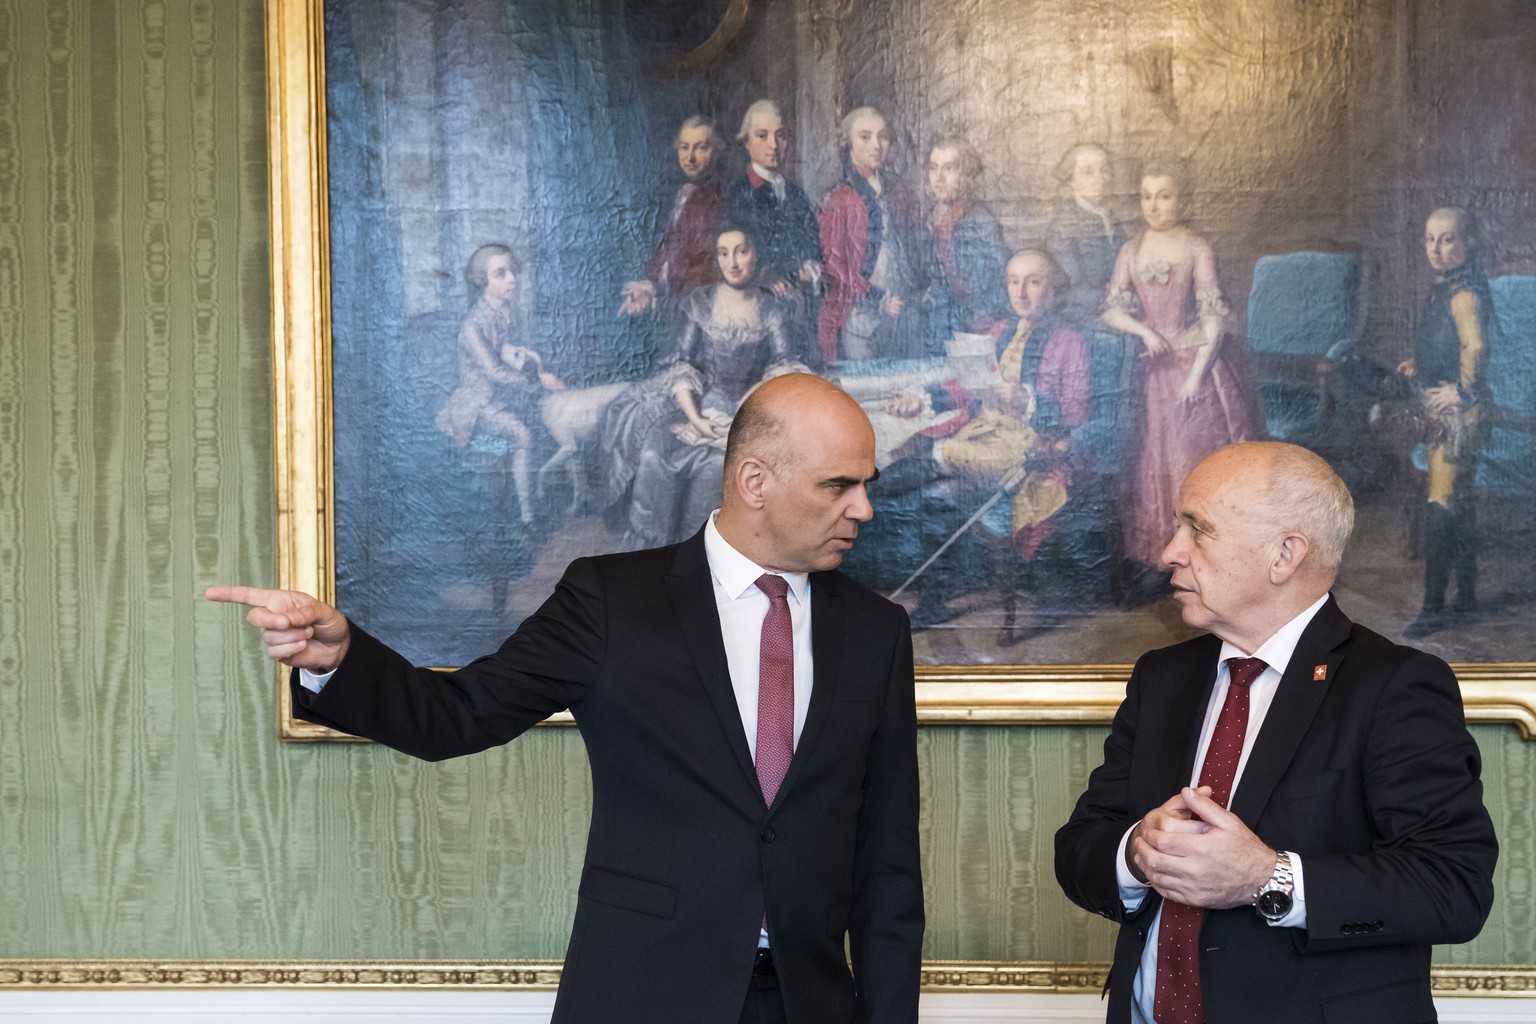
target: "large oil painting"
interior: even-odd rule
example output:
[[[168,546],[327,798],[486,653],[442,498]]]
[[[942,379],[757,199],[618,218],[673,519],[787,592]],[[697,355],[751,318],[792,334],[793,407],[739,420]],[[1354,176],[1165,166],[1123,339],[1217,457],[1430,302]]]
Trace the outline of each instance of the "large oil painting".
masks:
[[[313,259],[319,308],[318,539],[306,548],[341,608],[419,662],[454,666],[490,649],[535,610],[572,557],[683,540],[718,503],[725,432],[738,402],[763,378],[805,370],[833,378],[863,403],[877,430],[875,509],[844,569],[909,608],[924,679],[954,684],[930,718],[1001,717],[1064,692],[1058,717],[1101,717],[1138,653],[1186,637],[1161,560],[1182,473],[1222,443],[1265,437],[1321,452],[1353,488],[1360,516],[1336,592],[1352,616],[1459,663],[1471,696],[1529,724],[1536,525],[1536,116],[1526,72],[1536,47],[1536,17],[1512,2],[1118,0],[964,3],[797,0],[642,3],[631,0],[328,0],[289,18],[321,52],[310,115],[318,249],[283,242],[278,291]],[[296,150],[279,94],[273,120],[280,165]],[[295,215],[292,168],[273,191],[279,218]],[[271,41],[280,79],[285,39]]]

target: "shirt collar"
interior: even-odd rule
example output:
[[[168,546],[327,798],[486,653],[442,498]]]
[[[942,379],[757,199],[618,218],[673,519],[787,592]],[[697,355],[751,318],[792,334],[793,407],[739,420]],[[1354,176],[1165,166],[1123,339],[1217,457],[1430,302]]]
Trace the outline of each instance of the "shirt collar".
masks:
[[[781,178],[780,174],[768,170],[762,167],[753,160],[749,165],[749,176],[753,178],[754,187],[763,183],[775,183]]]
[[[1252,656],[1260,659],[1283,677],[1303,632],[1328,599],[1329,593],[1324,595],[1276,631]],[[1249,656],[1232,644],[1223,640],[1219,657],[1221,664],[1230,658],[1240,658]]]
[[[736,600],[755,587],[756,580],[768,570],[757,564],[733,547],[719,531],[715,522],[720,510],[715,510],[706,522],[704,540],[706,555],[712,575],[730,600]],[[809,586],[809,574],[802,572],[775,572],[785,579],[798,604],[805,608]]]

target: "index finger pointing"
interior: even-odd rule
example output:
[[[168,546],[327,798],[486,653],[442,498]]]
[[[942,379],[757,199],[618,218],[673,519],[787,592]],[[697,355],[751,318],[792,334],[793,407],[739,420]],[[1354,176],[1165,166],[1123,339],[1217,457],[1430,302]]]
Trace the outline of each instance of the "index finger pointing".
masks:
[[[235,585],[233,586],[211,586],[205,592],[205,597],[211,601],[223,603],[238,603],[258,607],[265,607],[276,591],[246,586]]]

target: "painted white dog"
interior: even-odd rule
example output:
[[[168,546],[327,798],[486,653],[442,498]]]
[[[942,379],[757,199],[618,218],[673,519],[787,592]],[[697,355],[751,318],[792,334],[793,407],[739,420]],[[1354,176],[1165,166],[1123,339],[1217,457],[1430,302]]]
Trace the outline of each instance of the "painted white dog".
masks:
[[[580,455],[598,436],[608,405],[632,384],[619,382],[585,388],[552,390],[547,392],[540,404],[541,420],[557,446],[557,451],[540,467],[537,490],[540,497],[544,495],[548,473],[564,467],[570,482],[573,508],[580,508],[586,500],[586,476]],[[531,381],[538,381],[542,373],[542,359],[536,351],[525,346],[505,346],[501,355],[503,362],[528,376]]]
[[[544,425],[558,446],[556,452],[542,465],[537,486],[541,496],[545,487],[547,472],[565,466],[571,485],[573,509],[581,507],[586,498],[586,477],[582,460],[578,455],[597,438],[607,407],[632,384],[619,382],[578,389],[550,392],[541,403],[541,415]]]

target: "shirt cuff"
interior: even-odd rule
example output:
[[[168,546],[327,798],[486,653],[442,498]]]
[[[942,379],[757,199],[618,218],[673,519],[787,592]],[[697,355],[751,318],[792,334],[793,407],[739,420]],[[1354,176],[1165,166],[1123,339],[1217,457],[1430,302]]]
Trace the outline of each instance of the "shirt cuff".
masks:
[[[1126,863],[1126,850],[1129,839],[1136,826],[1134,823],[1124,834],[1117,848],[1116,861],[1116,875],[1122,904],[1127,912],[1133,912],[1140,907],[1150,887],[1136,879]]]
[[[335,669],[319,675],[303,668],[299,668],[299,683],[305,689],[318,694],[334,674]]]
[[[1284,917],[1267,923],[1274,927],[1292,927],[1305,928],[1307,921],[1303,867],[1299,853],[1289,852],[1294,885],[1292,895],[1293,901],[1291,911]]]

